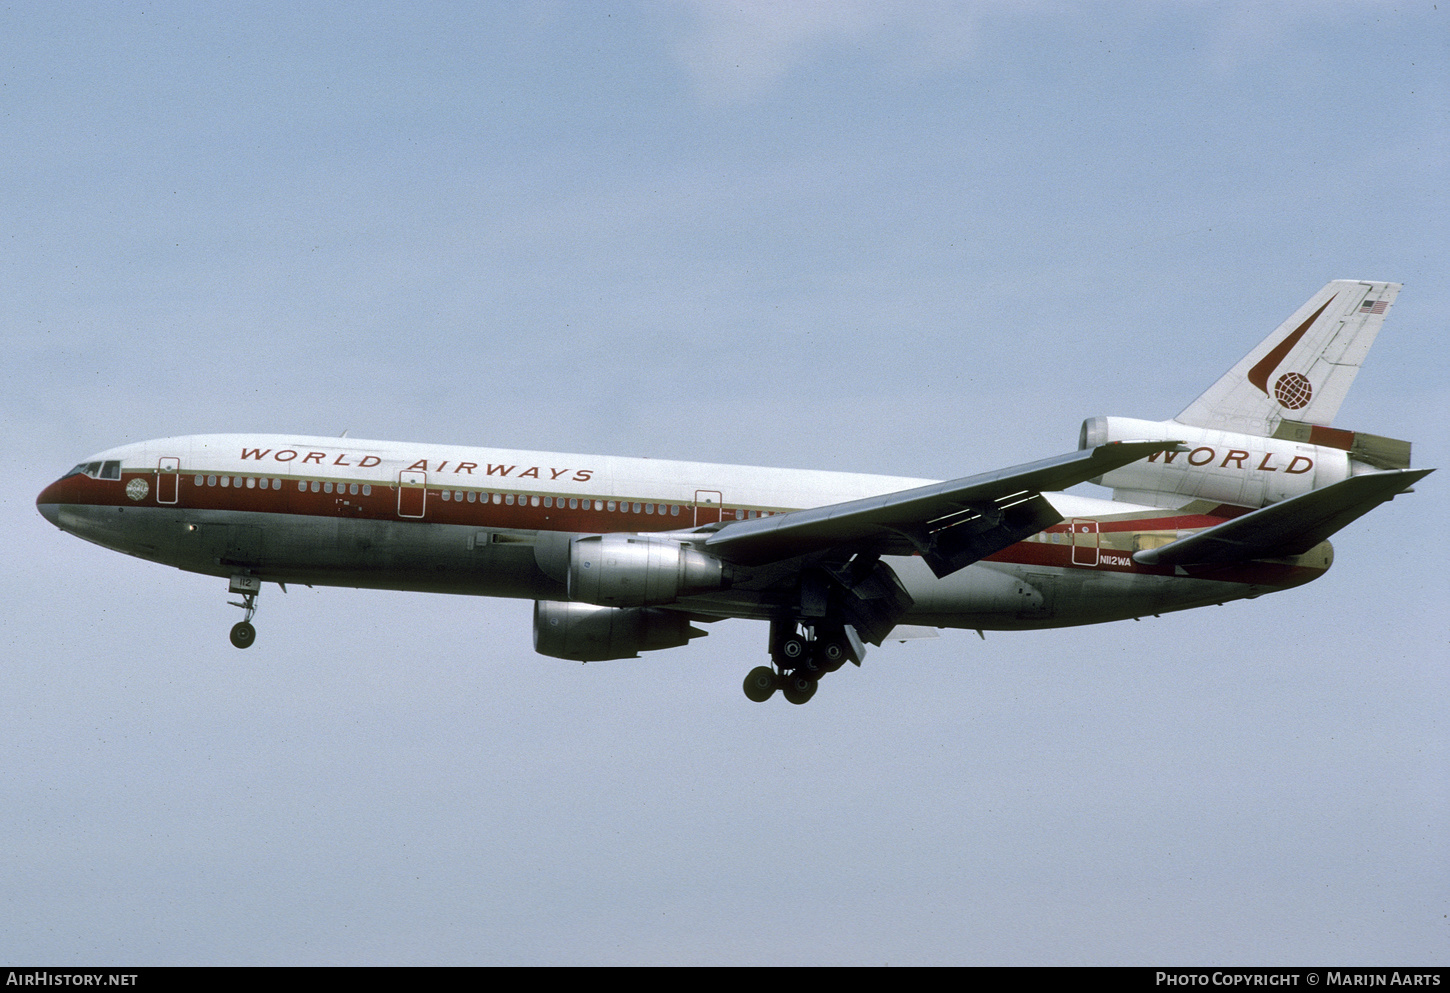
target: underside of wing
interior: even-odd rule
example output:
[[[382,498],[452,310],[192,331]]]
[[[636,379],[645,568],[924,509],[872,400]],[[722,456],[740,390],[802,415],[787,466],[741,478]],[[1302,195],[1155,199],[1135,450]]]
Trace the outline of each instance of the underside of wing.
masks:
[[[870,555],[919,553],[938,577],[948,575],[1063,520],[1061,516],[1041,494],[1067,488],[1160,451],[1176,449],[1177,442],[1117,442],[1012,468],[833,505],[729,524],[707,538],[704,547],[724,561],[746,565],[757,565],[838,549],[844,554]]]
[[[1408,490],[1413,484],[1434,470],[1395,470],[1363,474],[1272,505],[1156,548],[1142,550],[1134,554],[1133,559],[1143,565],[1195,565],[1218,564],[1303,554],[1370,510]]]

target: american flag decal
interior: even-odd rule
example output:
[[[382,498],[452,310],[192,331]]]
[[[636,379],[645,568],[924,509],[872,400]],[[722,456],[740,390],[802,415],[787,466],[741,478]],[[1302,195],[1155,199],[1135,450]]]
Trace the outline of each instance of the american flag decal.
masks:
[[[1365,314],[1369,314],[1380,315],[1385,313],[1387,305],[1386,301],[1375,301],[1365,300],[1360,307],[1360,313]]]

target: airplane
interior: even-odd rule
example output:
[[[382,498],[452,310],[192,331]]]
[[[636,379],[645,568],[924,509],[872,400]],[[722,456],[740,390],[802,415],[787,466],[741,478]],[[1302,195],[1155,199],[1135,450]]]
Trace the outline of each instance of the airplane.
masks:
[[[1254,597],[1303,585],[1323,575],[1334,559],[1329,536],[1434,471],[1410,469],[1411,443],[1329,426],[1401,287],[1396,283],[1332,280],[1174,419],[1163,421],[1097,416],[1083,422],[1077,452],[949,481],[616,457],[274,434],[191,435],[123,445],[89,457],[38,494],[37,509],[54,526],[109,549],[225,580],[245,615],[229,636],[238,649],[253,645],[258,594],[264,582],[533,598],[533,647],[545,656],[588,663],[680,647],[707,633],[698,626],[731,617],[767,621],[769,663],[750,670],[743,685],[747,698],[762,703],[777,692],[794,705],[811,700],[822,677],[891,640],[936,636],[936,629],[1022,630],[1123,620]],[[1112,490],[1110,500],[1061,492],[1085,481]]]

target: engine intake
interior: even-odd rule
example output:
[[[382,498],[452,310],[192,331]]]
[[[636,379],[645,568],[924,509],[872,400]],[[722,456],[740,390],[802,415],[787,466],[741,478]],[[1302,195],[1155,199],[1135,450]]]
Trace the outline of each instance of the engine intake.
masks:
[[[725,562],[673,540],[637,535],[617,533],[575,538],[570,542],[567,587],[570,600],[612,607],[632,607],[672,603],[682,596],[724,589],[731,584]]]
[[[534,645],[536,652],[551,657],[586,662],[638,657],[639,653],[683,646],[692,638],[702,636],[707,632],[691,626],[687,616],[664,609],[604,607],[581,603],[536,600],[534,614]]]

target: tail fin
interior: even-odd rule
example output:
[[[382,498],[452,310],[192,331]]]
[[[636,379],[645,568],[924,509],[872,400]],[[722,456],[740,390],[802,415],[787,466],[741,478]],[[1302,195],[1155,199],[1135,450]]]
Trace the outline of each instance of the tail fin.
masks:
[[[1273,435],[1282,420],[1325,426],[1330,425],[1402,284],[1338,279],[1329,283],[1173,420],[1183,424],[1268,437]]]

